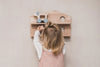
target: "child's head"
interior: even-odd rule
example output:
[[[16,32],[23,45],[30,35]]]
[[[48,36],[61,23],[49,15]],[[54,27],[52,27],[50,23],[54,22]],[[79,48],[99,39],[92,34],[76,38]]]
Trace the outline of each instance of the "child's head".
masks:
[[[64,40],[62,34],[61,28],[56,24],[49,22],[45,24],[45,27],[43,31],[42,32],[42,33],[40,37],[41,41],[43,41],[44,45],[43,43],[43,46],[48,49],[52,49],[52,51],[54,55],[59,55],[57,54],[61,53],[62,50],[64,45]]]

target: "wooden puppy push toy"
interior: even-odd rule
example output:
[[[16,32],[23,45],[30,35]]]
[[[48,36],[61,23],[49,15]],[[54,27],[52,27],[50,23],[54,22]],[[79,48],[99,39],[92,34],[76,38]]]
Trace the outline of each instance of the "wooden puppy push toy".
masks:
[[[37,18],[37,23],[41,23],[43,21],[45,23],[49,22],[48,21],[47,16],[47,14],[45,14],[43,19],[40,18],[40,16],[39,12],[36,12]]]

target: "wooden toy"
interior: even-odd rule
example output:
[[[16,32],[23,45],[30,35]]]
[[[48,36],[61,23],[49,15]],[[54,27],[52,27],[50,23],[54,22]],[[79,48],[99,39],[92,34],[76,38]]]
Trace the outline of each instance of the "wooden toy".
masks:
[[[36,13],[37,17],[37,22],[40,23],[41,21],[40,17],[39,12]]]
[[[41,21],[42,22],[37,23],[37,19],[40,18],[36,16],[38,15],[34,14],[35,15],[31,16],[31,23],[30,27],[31,31],[30,29],[31,34],[31,38],[33,38],[35,30],[36,30],[37,26],[41,25],[45,25],[45,22],[46,24],[49,20],[50,21],[57,24],[61,27],[63,34],[64,37],[71,37],[71,17],[63,13],[56,11],[51,11],[53,12],[43,13],[39,14]]]
[[[45,14],[41,14],[38,12],[37,11],[35,15],[34,13],[34,17],[37,21],[37,23],[47,23],[48,21],[46,12]]]

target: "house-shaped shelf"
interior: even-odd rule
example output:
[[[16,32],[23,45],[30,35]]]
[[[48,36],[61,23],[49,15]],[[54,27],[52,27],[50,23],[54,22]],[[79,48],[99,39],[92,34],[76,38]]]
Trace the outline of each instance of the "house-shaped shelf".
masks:
[[[64,38],[65,37],[71,37],[71,17],[63,13],[61,13],[57,11],[51,11],[53,12],[48,12],[47,17],[48,21],[52,21],[50,22],[58,24],[61,28],[63,33]],[[34,36],[34,33],[37,27],[37,26],[41,25],[45,25],[45,23],[41,22],[42,23],[37,23],[37,19],[36,15],[32,15],[34,16],[31,16],[31,22],[30,26],[31,38],[35,37]],[[43,19],[45,15],[46,14],[41,14],[41,17],[39,17]]]

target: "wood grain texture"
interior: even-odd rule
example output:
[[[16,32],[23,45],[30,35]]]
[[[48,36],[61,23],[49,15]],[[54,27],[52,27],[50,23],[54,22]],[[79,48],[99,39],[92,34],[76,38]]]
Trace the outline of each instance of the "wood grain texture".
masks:
[[[52,23],[56,23],[57,24],[62,28],[63,36],[66,37],[71,37],[71,17],[63,13],[56,11],[51,11],[53,12],[48,12],[48,17],[47,17],[49,22],[50,20]],[[36,30],[37,26],[41,25],[45,25],[45,23],[37,23],[37,19],[36,15],[34,16],[35,15],[31,16],[31,20],[30,27],[31,25],[30,30],[30,34],[32,39],[33,38],[35,30]],[[61,16],[64,16],[65,17],[65,21],[62,22],[60,19]],[[42,13],[42,15],[43,15],[43,14]],[[44,15],[45,15],[45,14],[44,13]]]

